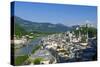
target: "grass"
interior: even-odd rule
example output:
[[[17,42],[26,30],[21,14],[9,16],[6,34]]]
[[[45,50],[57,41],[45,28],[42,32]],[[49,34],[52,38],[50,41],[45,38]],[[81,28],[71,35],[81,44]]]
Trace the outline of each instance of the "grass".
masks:
[[[33,64],[40,64],[40,62],[44,59],[42,58],[37,58],[33,60]]]
[[[27,61],[28,55],[23,55],[25,56],[17,56],[15,59],[14,65],[15,63],[15,65],[19,65],[23,64],[23,63],[26,59]]]
[[[37,50],[42,46],[38,45],[34,47],[32,51],[32,54],[34,54],[36,50]]]

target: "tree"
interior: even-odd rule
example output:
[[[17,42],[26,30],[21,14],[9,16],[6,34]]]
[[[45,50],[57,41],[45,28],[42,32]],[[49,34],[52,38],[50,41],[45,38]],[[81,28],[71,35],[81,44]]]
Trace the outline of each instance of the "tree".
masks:
[[[32,62],[35,64],[40,64],[40,62],[44,59],[42,58],[37,58]]]

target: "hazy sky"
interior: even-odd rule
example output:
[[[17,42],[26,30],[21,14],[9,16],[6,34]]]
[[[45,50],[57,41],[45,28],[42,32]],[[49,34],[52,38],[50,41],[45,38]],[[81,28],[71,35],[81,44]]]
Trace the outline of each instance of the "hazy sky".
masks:
[[[55,4],[38,3],[24,2],[15,2],[15,16],[21,17],[22,18],[26,20],[29,20],[35,22],[40,22],[40,23],[44,22],[55,23],[53,24],[61,23],[65,25],[69,25],[67,26],[78,24],[83,24],[87,22],[85,21],[89,21],[89,23],[91,23],[95,25],[97,24],[97,10],[96,6],[87,6],[71,5]]]

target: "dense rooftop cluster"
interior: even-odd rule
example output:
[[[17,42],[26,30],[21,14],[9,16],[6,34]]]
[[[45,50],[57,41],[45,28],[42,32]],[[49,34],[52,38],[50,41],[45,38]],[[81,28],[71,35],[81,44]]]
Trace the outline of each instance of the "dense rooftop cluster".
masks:
[[[80,58],[81,49],[82,50],[89,48],[90,48],[90,45],[88,43],[88,38],[86,38],[86,42],[82,42],[81,39],[82,41],[82,36],[81,35],[77,37],[75,36],[74,32],[72,32],[68,31],[68,32],[56,34],[50,35],[48,37],[44,37],[41,42],[43,46],[43,48],[45,48],[51,51],[52,54],[57,58],[58,58],[57,62],[58,60],[58,63],[60,58],[64,58],[64,60],[66,60],[76,58]],[[56,53],[53,53],[54,52]]]

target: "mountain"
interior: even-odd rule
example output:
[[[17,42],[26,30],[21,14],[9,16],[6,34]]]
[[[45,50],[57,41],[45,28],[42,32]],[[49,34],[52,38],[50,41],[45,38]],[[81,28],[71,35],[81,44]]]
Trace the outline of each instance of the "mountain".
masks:
[[[19,25],[20,24],[15,23],[14,26],[15,24],[14,30],[15,28],[14,32],[16,36],[17,35],[21,36],[25,34],[26,32],[24,28]]]
[[[26,30],[26,31],[30,32],[34,31],[32,32],[36,31],[39,32],[65,32],[71,29],[71,28],[66,26],[62,24],[55,24],[49,23],[43,22],[45,23],[41,22],[43,23],[29,21],[27,20],[25,20],[21,18],[16,16],[12,16],[13,19],[14,17],[14,20],[15,24],[18,24]],[[16,26],[17,25],[15,25],[15,26]]]

